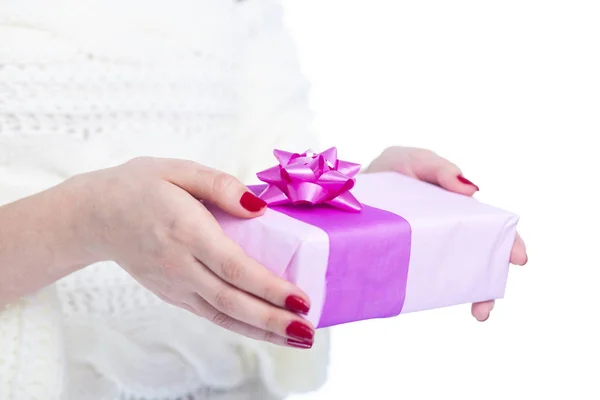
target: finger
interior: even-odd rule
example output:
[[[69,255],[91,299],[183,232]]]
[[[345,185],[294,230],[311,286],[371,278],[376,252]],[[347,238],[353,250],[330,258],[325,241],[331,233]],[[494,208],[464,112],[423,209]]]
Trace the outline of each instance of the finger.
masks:
[[[414,158],[412,170],[417,179],[425,181],[441,187],[449,191],[469,196],[474,195],[479,189],[477,186],[463,176],[461,170],[454,164],[433,152],[426,150],[418,150]]]
[[[488,301],[476,303],[472,303],[472,311],[471,309],[472,314],[478,321],[482,322],[486,321],[489,317],[490,313],[493,309],[496,301],[492,301]]]
[[[229,174],[188,161],[178,160],[168,160],[164,178],[170,182],[180,187],[197,198],[211,203],[228,213],[241,218],[251,218],[262,214],[266,209],[266,202],[259,198],[236,178]]]
[[[215,229],[206,229],[200,233],[201,237],[191,249],[195,256],[220,278],[229,284],[279,307],[285,308],[295,313],[308,314],[310,307],[310,301],[307,295],[299,288],[288,281],[278,276],[248,255],[238,245],[215,226]],[[208,211],[204,210],[207,214],[205,219],[213,218]]]
[[[522,266],[526,264],[528,260],[525,243],[518,233],[516,235],[514,244],[511,251],[510,258],[510,263]]]
[[[223,281],[202,264],[198,262],[194,285],[198,288],[198,293],[211,305],[221,313],[261,330],[267,331],[283,337],[312,344],[314,337],[314,327],[307,321],[301,318],[296,314],[273,305],[234,287]]]
[[[527,262],[527,257],[526,250],[524,242],[518,233],[517,233],[513,247],[511,251],[510,263],[517,265],[525,265]],[[488,319],[491,311],[493,310],[495,303],[494,301],[486,301],[484,302],[474,303],[472,306],[472,314],[477,320],[482,322]]]
[[[260,329],[235,319],[219,311],[211,305],[199,295],[197,293],[193,293],[183,302],[179,306],[197,315],[207,319],[218,326],[233,332],[247,337],[253,339],[272,343],[277,345],[295,347],[305,349],[312,347],[312,343],[296,342],[271,332]]]

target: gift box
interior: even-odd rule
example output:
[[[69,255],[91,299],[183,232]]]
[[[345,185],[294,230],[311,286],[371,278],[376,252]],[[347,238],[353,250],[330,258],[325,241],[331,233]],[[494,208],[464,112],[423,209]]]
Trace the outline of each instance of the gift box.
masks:
[[[368,319],[390,317],[412,312],[500,298],[504,296],[508,273],[510,252],[515,238],[518,218],[515,214],[484,204],[473,198],[449,192],[438,187],[392,172],[357,175],[360,165],[339,160],[335,148],[319,154],[307,153],[297,154],[275,151],[279,164],[257,175],[266,185],[249,187],[270,205],[263,216],[254,219],[242,220],[212,209],[225,232],[251,256],[278,275],[296,284],[311,298],[311,310],[306,318],[319,328]]]

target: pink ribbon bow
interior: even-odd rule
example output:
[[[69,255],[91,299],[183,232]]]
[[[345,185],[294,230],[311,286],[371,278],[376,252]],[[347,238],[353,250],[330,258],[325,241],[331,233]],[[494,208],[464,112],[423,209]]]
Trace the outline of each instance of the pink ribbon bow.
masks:
[[[355,177],[360,170],[361,165],[337,159],[337,148],[333,147],[318,154],[308,151],[302,154],[286,152],[281,150],[274,150],[274,155],[279,162],[278,165],[257,173],[257,177],[262,181],[268,184],[267,188],[258,196],[270,205],[305,204],[311,205],[326,204],[347,211],[359,211],[363,208],[360,203],[349,191],[355,184]]]

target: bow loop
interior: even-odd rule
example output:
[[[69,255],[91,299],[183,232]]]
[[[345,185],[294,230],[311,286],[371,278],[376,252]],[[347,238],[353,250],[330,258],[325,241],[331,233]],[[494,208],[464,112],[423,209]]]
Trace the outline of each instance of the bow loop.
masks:
[[[360,164],[337,160],[337,148],[333,147],[321,153],[313,153],[309,151],[302,153],[292,153],[280,150],[274,150],[274,156],[280,164],[257,173],[257,177],[269,186],[258,196],[270,205],[283,205],[287,204],[298,205],[309,205],[326,204],[347,211],[360,211],[363,205],[348,191],[353,188],[355,183],[355,177],[360,170]]]

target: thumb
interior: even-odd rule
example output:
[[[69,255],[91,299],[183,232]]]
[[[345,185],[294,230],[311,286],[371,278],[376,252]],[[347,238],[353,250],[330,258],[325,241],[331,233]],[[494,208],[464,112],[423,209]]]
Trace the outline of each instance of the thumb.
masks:
[[[463,176],[462,172],[458,166],[434,153],[427,153],[413,168],[414,173],[418,179],[437,185],[449,191],[469,196],[473,195],[479,190],[478,186]]]
[[[252,218],[263,214],[267,205],[265,201],[259,198],[249,190],[246,186],[233,176],[224,172],[200,165],[194,162],[173,160],[167,171],[165,179],[188,192],[196,198],[213,204],[229,214],[243,218]]]

